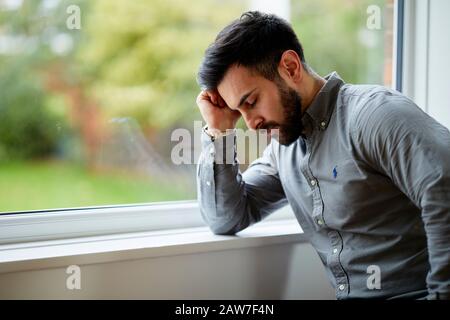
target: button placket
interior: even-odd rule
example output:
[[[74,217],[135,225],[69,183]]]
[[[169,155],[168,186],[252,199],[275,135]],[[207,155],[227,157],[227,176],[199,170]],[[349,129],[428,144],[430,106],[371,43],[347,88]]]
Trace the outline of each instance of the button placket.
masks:
[[[313,191],[313,209],[312,216],[316,224],[316,226],[318,230],[326,227],[326,224],[323,215],[323,201],[321,195],[320,188],[318,185]]]
[[[324,218],[323,217],[323,201],[321,196],[319,182],[314,176],[309,166],[309,162],[313,152],[312,147],[312,139],[317,135],[314,131],[310,139],[305,140],[307,151],[305,159],[305,165],[301,169],[302,173],[304,177],[309,183],[309,185],[312,191],[313,202],[312,215],[313,223],[316,231],[320,230],[326,227]]]
[[[331,241],[332,252],[327,258],[329,267],[336,280],[336,285],[337,295],[342,296],[346,295],[348,292],[348,284],[349,282],[348,277],[343,268],[340,262],[340,254],[339,254],[343,247],[342,243],[342,239],[337,231],[329,231],[328,235]]]

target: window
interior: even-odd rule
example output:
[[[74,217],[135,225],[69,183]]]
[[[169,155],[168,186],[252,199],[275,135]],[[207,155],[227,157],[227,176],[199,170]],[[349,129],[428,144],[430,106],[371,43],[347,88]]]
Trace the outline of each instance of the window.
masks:
[[[0,212],[77,207],[195,199],[194,165],[178,166],[171,162],[171,132],[178,127],[192,127],[193,121],[200,118],[195,105],[196,90],[195,73],[205,48],[221,27],[244,11],[245,7],[241,1],[196,0],[188,3],[180,0],[153,0],[131,1],[114,0],[78,1],[48,0],[0,0],[0,7],[0,147]]]
[[[223,26],[250,8],[262,8],[260,1],[216,0],[198,0],[189,2],[178,0],[148,0],[134,1],[112,0],[0,0],[0,212],[4,212],[129,204],[195,199],[195,164],[177,164],[172,157],[173,150],[179,141],[172,139],[174,130],[184,129],[191,133],[190,139],[194,139],[200,117],[195,102],[198,89],[194,78],[204,50]],[[392,82],[393,0],[319,0],[280,1],[282,15],[288,15],[304,47],[307,61],[322,76],[336,69],[347,82],[384,84],[390,86]],[[196,162],[194,149],[189,158]]]

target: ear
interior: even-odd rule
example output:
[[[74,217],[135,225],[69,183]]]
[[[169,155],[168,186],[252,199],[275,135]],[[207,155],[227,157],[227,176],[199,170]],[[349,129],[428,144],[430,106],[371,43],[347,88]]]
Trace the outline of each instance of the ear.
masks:
[[[286,50],[282,55],[279,63],[278,70],[280,75],[287,83],[292,85],[297,84],[302,80],[304,72],[303,66],[299,57],[297,53],[293,50]]]

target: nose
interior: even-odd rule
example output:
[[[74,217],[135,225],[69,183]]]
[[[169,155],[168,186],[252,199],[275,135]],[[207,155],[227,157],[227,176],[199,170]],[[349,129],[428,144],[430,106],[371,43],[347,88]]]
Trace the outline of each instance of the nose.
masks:
[[[261,117],[254,115],[251,114],[247,112],[242,112],[242,116],[246,124],[249,129],[256,130],[256,129],[262,121],[263,120]]]

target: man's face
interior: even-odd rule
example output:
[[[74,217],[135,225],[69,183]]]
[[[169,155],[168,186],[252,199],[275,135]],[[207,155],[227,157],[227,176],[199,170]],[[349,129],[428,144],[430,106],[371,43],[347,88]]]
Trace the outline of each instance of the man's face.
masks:
[[[266,129],[271,134],[275,136],[282,145],[289,145],[298,139],[302,131],[301,112],[301,98],[298,93],[287,85],[281,77],[276,78],[275,81],[271,81],[245,67],[239,66],[232,66],[226,73],[224,78],[217,88],[220,95],[226,103],[228,107],[241,113],[248,128],[256,130],[261,129]]]

